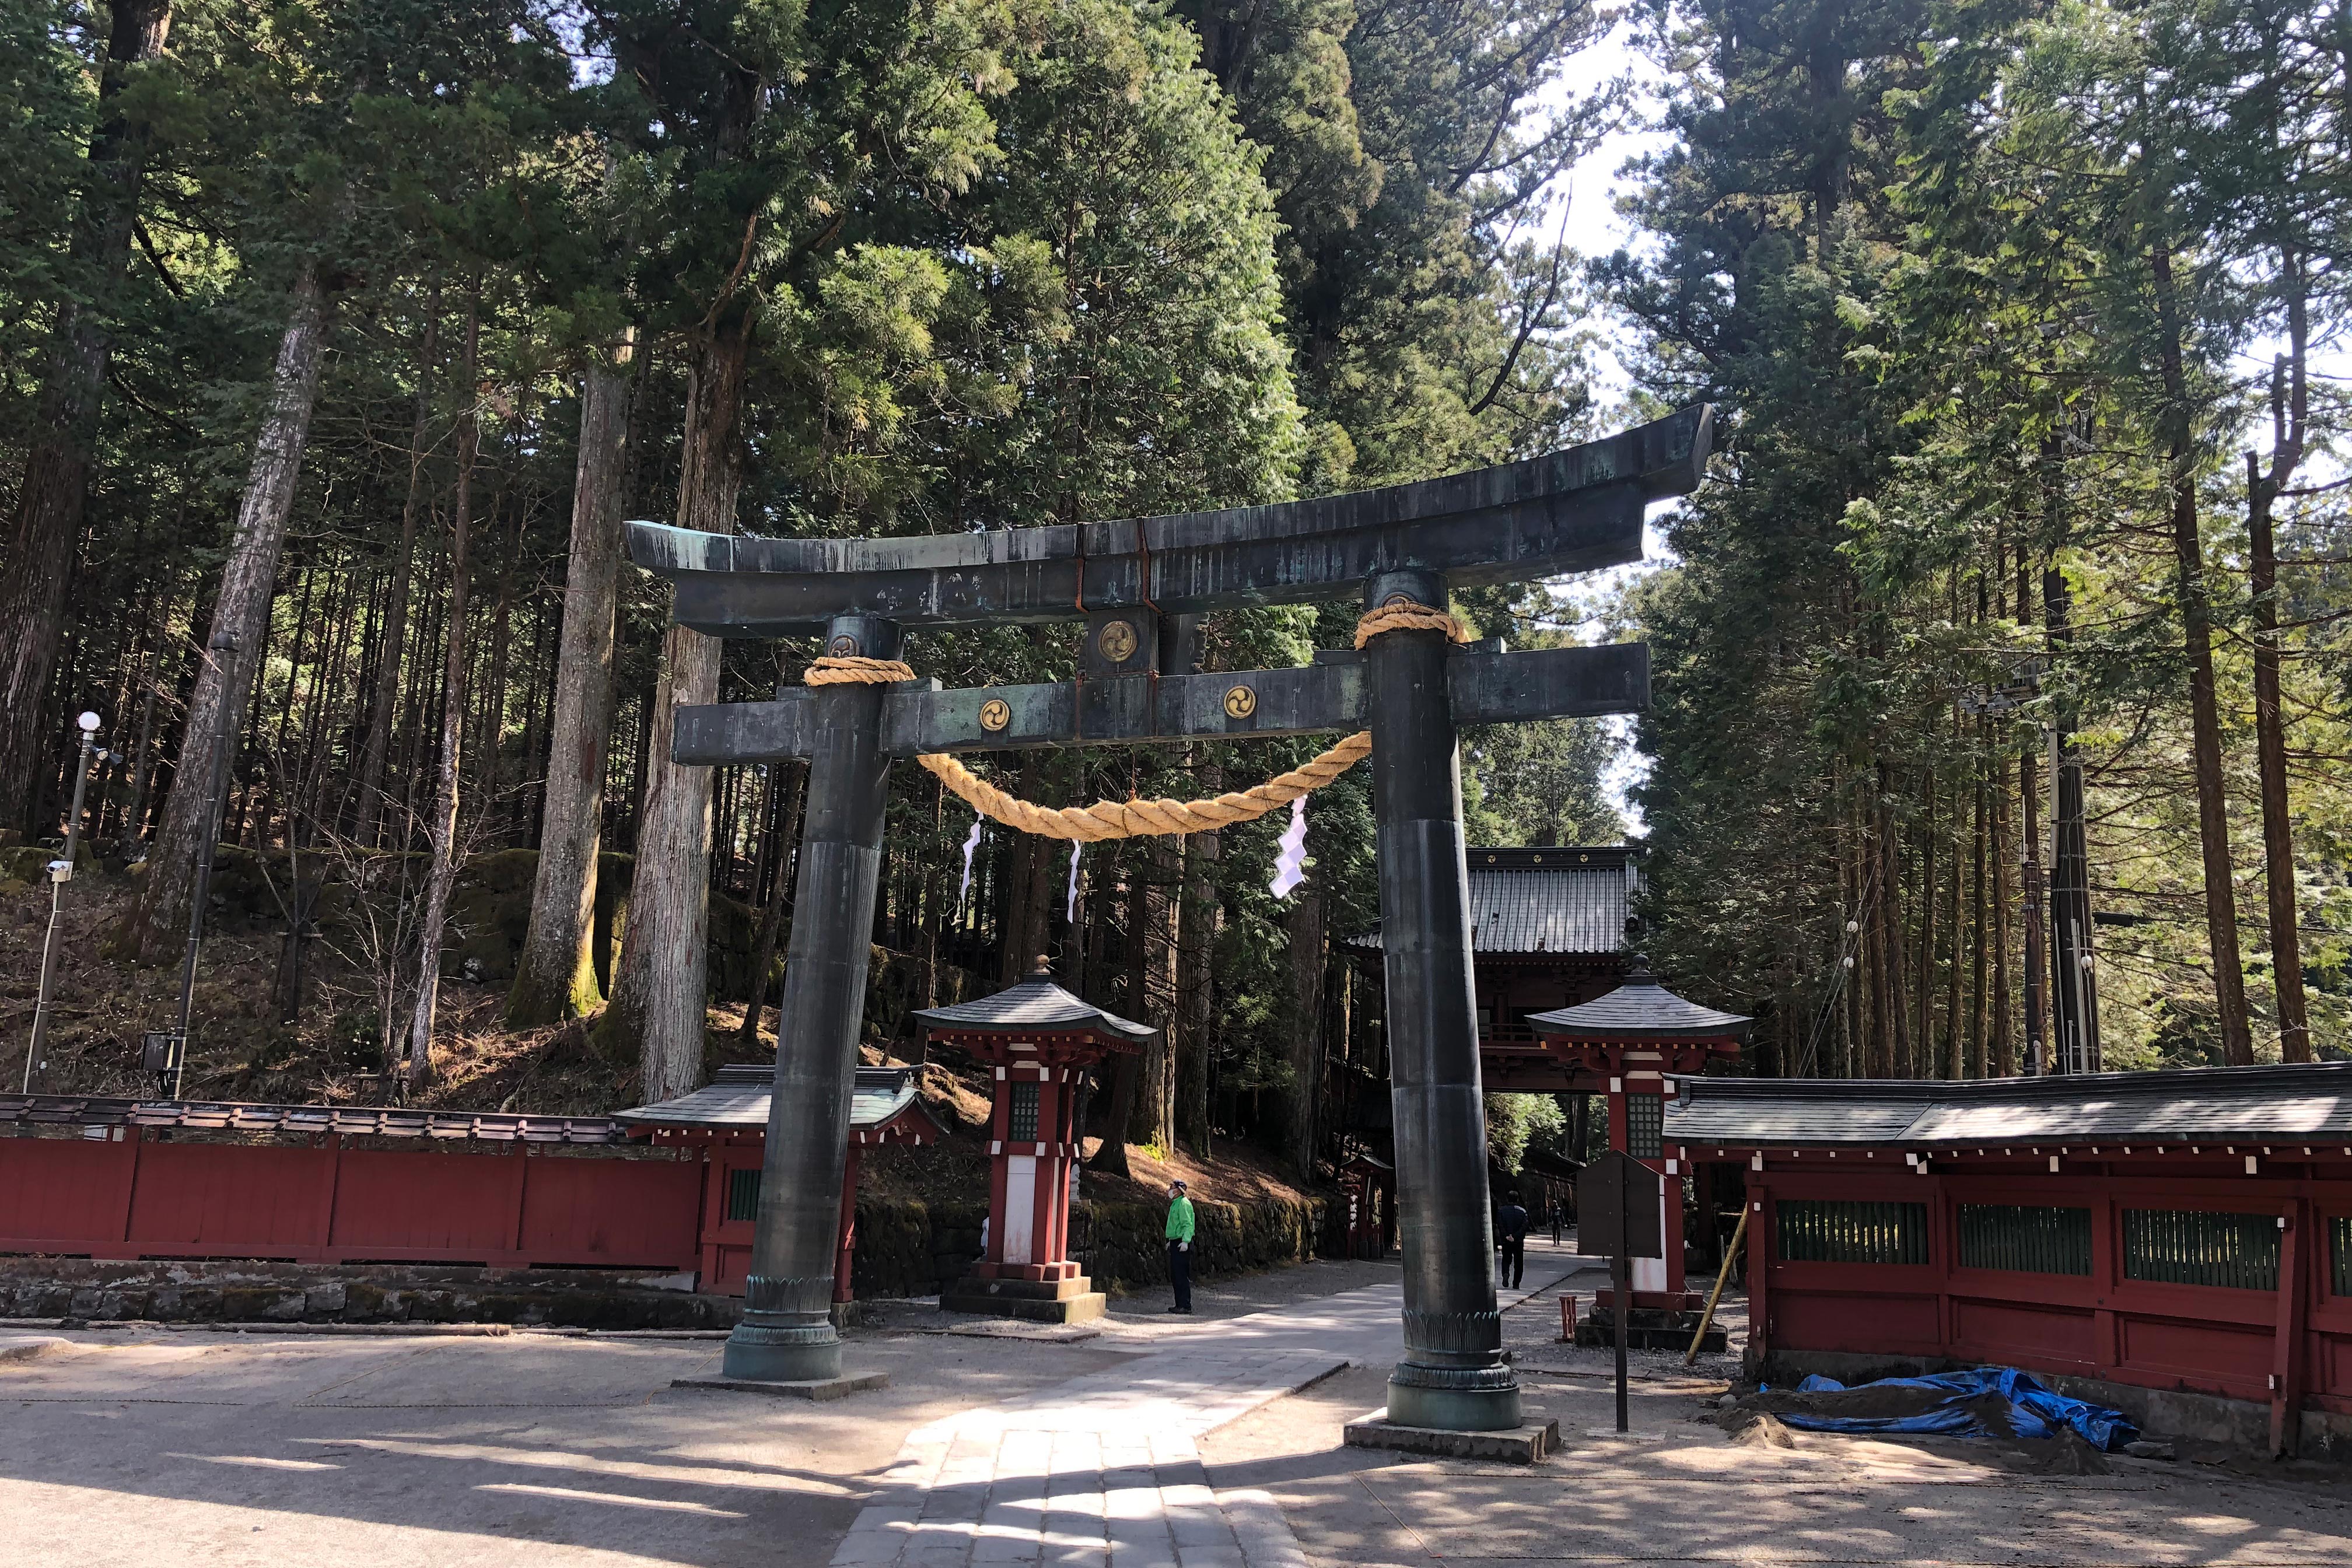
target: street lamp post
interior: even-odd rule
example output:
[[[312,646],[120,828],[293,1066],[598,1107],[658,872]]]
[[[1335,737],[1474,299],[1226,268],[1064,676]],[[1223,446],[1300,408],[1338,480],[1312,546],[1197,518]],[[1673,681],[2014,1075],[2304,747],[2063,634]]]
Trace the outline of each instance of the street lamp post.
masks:
[[[47,934],[37,1003],[24,1074],[23,1092],[30,1094],[34,1071],[41,1058],[49,1020],[61,933],[62,889],[72,875],[77,856],[85,788],[92,759],[95,733],[101,722],[99,713],[85,711],[79,716],[79,742],[78,762],[62,859],[51,862],[47,868],[52,888],[52,908]]]

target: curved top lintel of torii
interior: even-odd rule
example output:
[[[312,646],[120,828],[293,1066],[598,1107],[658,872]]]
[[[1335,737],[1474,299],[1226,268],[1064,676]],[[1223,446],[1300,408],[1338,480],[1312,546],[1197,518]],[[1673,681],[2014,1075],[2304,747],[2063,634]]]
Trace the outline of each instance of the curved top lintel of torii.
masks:
[[[676,585],[675,620],[710,636],[757,637],[810,634],[839,615],[869,614],[916,627],[1083,618],[1088,613],[1139,606],[1171,615],[1327,599],[1351,592],[1377,572],[1413,568],[1444,574],[1455,585],[1521,581],[1606,568],[1641,559],[1643,518],[1647,503],[1696,489],[1712,446],[1713,408],[1702,404],[1611,437],[1511,464],[1447,477],[1324,498],[1162,517],[955,534],[846,540],[766,538],[706,533],[638,521],[626,524],[632,560]]]

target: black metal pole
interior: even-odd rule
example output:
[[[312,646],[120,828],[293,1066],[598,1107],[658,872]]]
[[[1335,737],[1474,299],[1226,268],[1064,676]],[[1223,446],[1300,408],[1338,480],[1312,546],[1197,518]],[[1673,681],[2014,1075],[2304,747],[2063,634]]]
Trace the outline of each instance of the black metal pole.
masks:
[[[1627,1346],[1630,1312],[1630,1292],[1626,1247],[1621,1245],[1612,1260],[1616,1414],[1616,1430],[1621,1434],[1629,1431]],[[1620,1215],[1620,1236],[1629,1236],[1633,1223],[1630,1215]]]
[[[82,729],[77,767],[62,861],[51,871],[52,908],[47,934],[33,1025],[24,1076],[24,1092],[29,1095],[35,1068],[45,1043],[50,1014],[61,928],[63,885],[71,879],[78,847],[85,789],[93,743],[93,729]],[[85,715],[85,720],[94,724],[95,715]]]
[[[1403,1249],[1403,1355],[1389,1380],[1388,1420],[1397,1425],[1465,1431],[1508,1429],[1520,1425],[1520,1385],[1501,1355],[1473,978],[1455,728],[1447,687],[1448,642],[1440,631],[1393,631],[1373,639],[1363,655],[1370,703],[1397,1183]],[[1401,571],[1376,574],[1368,584],[1368,609],[1402,600],[1443,607],[1446,585],[1436,573]]]
[[[744,1316],[726,1344],[722,1368],[728,1377],[772,1382],[822,1382],[840,1375],[840,1342],[832,1310],[848,1122],[881,858],[887,761],[878,748],[885,686],[845,683],[812,692],[819,736],[811,763],[791,941],[778,1024],[779,1043]],[[895,659],[900,642],[897,626],[875,617],[849,615],[829,623],[827,653]]]

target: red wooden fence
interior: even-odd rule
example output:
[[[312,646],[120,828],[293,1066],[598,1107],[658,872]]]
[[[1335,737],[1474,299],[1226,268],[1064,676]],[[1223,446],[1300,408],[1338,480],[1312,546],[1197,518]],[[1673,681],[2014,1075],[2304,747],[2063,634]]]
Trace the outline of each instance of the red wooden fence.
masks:
[[[108,1258],[207,1258],[319,1262],[429,1262],[504,1267],[598,1267],[695,1273],[705,1169],[695,1162],[537,1155],[518,1142],[501,1152],[350,1150],[334,1138],[317,1147],[158,1141],[119,1127],[108,1141],[0,1137],[0,1253],[42,1253]]]
[[[2352,1415],[2352,1296],[2337,1289],[2352,1279],[2352,1261],[2336,1258],[2352,1206],[2352,1172],[2340,1163],[2320,1174],[2222,1175],[2212,1164],[2168,1170],[2155,1161],[2101,1171],[1911,1173],[1906,1168],[1868,1170],[1849,1160],[1801,1171],[1776,1160],[1748,1173],[1751,1353],[1823,1352],[1988,1363],[2270,1405],[2277,1439],[2297,1407]],[[2280,1224],[2275,1289],[2165,1282],[2126,1276],[2123,1226],[2126,1209],[2261,1215]],[[1805,1201],[1925,1205],[1928,1231],[1925,1260],[1915,1263],[1791,1261],[1778,1242],[1780,1205]],[[1959,1205],[2055,1206],[2089,1209],[2090,1270],[2081,1275],[1959,1267],[1957,1226]]]

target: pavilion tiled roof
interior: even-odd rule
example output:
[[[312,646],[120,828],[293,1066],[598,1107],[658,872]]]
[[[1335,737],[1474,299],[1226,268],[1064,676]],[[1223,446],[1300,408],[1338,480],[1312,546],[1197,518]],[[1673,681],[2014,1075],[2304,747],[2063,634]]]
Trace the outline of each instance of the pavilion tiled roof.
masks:
[[[712,1083],[681,1097],[616,1112],[613,1121],[632,1128],[694,1127],[765,1130],[769,1121],[774,1068],[766,1063],[722,1065]],[[857,1068],[851,1102],[851,1131],[869,1131],[885,1126],[920,1100],[920,1068],[912,1067]]]
[[[1624,949],[1627,915],[1643,884],[1631,850],[1622,845],[1603,847],[1472,847],[1465,851],[1473,952],[1481,955],[1612,954]],[[1352,945],[1378,950],[1381,939],[1377,931],[1350,940]]]
[[[1053,1031],[1089,1031],[1110,1041],[1136,1047],[1157,1037],[1157,1030],[1089,1004],[1056,984],[1043,969],[1019,983],[993,994],[963,1003],[911,1011],[910,1018],[927,1027],[944,1032],[981,1032],[1008,1034]]]
[[[2241,1145],[2256,1142],[2352,1144],[2352,1061],[2274,1067],[2201,1068],[1953,1082],[1681,1078],[1664,1114],[1666,1142],[1743,1148],[1874,1145],[1921,1149],[2116,1144]]]
[[[1748,1016],[1710,1009],[1691,1002],[1659,985],[1636,958],[1635,968],[1622,985],[1593,1001],[1528,1016],[1527,1023],[1541,1036],[1582,1041],[1692,1041],[1738,1037],[1753,1021]]]

